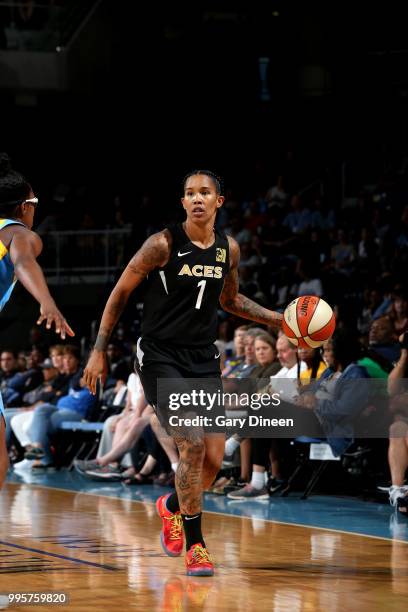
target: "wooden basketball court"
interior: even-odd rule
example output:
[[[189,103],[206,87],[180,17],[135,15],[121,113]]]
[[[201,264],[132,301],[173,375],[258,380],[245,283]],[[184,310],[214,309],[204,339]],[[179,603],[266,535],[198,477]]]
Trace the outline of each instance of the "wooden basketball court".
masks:
[[[65,609],[82,611],[119,610],[238,610],[299,611],[406,610],[408,598],[408,544],[404,542],[260,520],[213,513],[205,513],[204,523],[207,545],[216,562],[216,575],[211,578],[189,578],[184,575],[183,559],[168,558],[162,553],[159,542],[160,523],[153,503],[107,497],[101,495],[60,490],[29,484],[7,483],[1,494],[0,565],[1,593],[65,593],[70,600]],[[19,610],[32,610],[33,605],[20,605]],[[33,609],[50,609],[49,605],[36,605]]]

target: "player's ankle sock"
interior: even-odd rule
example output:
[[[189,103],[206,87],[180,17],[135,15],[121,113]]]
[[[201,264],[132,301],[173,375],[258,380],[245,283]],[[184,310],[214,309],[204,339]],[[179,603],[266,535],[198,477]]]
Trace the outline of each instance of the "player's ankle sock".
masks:
[[[186,550],[188,551],[192,545],[199,543],[205,548],[205,543],[201,531],[201,512],[194,515],[182,515],[184,531],[186,538]]]
[[[175,493],[177,492],[173,493],[167,498],[166,503],[167,510],[172,513],[177,513],[180,509],[177,493]]]
[[[176,473],[178,465],[178,462],[173,462],[175,463],[171,463],[171,467],[174,473]]]
[[[264,473],[265,472],[253,472],[252,475],[251,482],[250,484],[256,489],[261,489],[265,486]]]
[[[225,455],[228,456],[232,456],[237,448],[241,445],[240,444],[235,438],[231,437],[226,441],[225,448]]]

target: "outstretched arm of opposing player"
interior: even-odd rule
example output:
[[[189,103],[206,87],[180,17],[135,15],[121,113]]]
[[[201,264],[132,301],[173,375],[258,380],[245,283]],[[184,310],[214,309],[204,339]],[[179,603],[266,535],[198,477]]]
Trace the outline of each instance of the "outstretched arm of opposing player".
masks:
[[[165,230],[149,237],[133,257],[125,269],[111,293],[105,306],[100,325],[94,348],[90,356],[84,372],[85,384],[94,395],[96,391],[96,384],[99,377],[104,385],[107,375],[107,368],[106,351],[111,334],[121,315],[128,301],[130,295],[151,271],[166,264],[171,250],[171,234]]]
[[[240,252],[238,243],[228,236],[230,257],[230,269],[225,279],[223,290],[220,298],[220,302],[223,309],[237,316],[270,326],[275,326],[280,328],[282,319],[282,314],[265,308],[243,295],[239,293],[239,287],[238,268],[240,256]]]
[[[47,330],[55,326],[55,332],[65,339],[66,335],[75,336],[74,332],[67,322],[64,316],[59,310],[49,291],[44,275],[41,268],[36,259],[40,254],[42,250],[42,240],[36,233],[21,227],[16,227],[13,232],[12,238],[9,247],[10,257],[14,265],[14,270],[16,277],[38,302],[40,306],[40,316],[37,321],[40,326],[45,320]]]

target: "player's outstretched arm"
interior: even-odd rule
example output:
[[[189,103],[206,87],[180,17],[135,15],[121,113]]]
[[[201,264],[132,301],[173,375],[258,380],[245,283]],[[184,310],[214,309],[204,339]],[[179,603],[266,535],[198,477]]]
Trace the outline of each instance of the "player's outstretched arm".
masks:
[[[36,259],[42,250],[42,240],[36,233],[26,229],[20,228],[16,228],[9,246],[9,251],[11,259],[14,265],[15,276],[40,304],[40,316],[36,323],[40,325],[45,320],[47,329],[51,329],[52,325],[55,325],[55,330],[64,340],[66,335],[75,336],[74,332],[68,324],[65,318],[56,305],[50,293],[42,271]]]
[[[96,385],[99,377],[104,385],[107,375],[107,368],[106,351],[110,337],[128,301],[130,295],[151,271],[166,264],[171,250],[171,234],[165,230],[149,237],[133,257],[125,269],[111,293],[104,309],[94,348],[90,356],[84,372],[84,380],[86,385],[92,393],[96,394]]]
[[[230,269],[225,279],[223,290],[220,298],[220,302],[223,309],[237,316],[270,326],[281,327],[282,314],[266,309],[247,297],[239,293],[239,287],[238,268],[240,257],[240,252],[238,243],[232,238],[228,236],[230,257]]]

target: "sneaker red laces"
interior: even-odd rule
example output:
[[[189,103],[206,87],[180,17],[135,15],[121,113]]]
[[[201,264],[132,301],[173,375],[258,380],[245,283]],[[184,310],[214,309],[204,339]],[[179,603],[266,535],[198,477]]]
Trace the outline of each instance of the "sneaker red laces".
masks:
[[[166,501],[170,494],[166,494],[158,498],[156,502],[156,508],[158,513],[162,520],[162,529],[160,533],[160,539],[163,550],[170,557],[180,556],[183,550],[183,543],[182,520],[180,512],[172,513],[166,508]]]
[[[185,561],[186,565],[186,572],[188,576],[212,576],[214,573],[214,566],[210,556],[206,548],[205,548],[200,544],[194,544],[189,550],[186,555]]]

